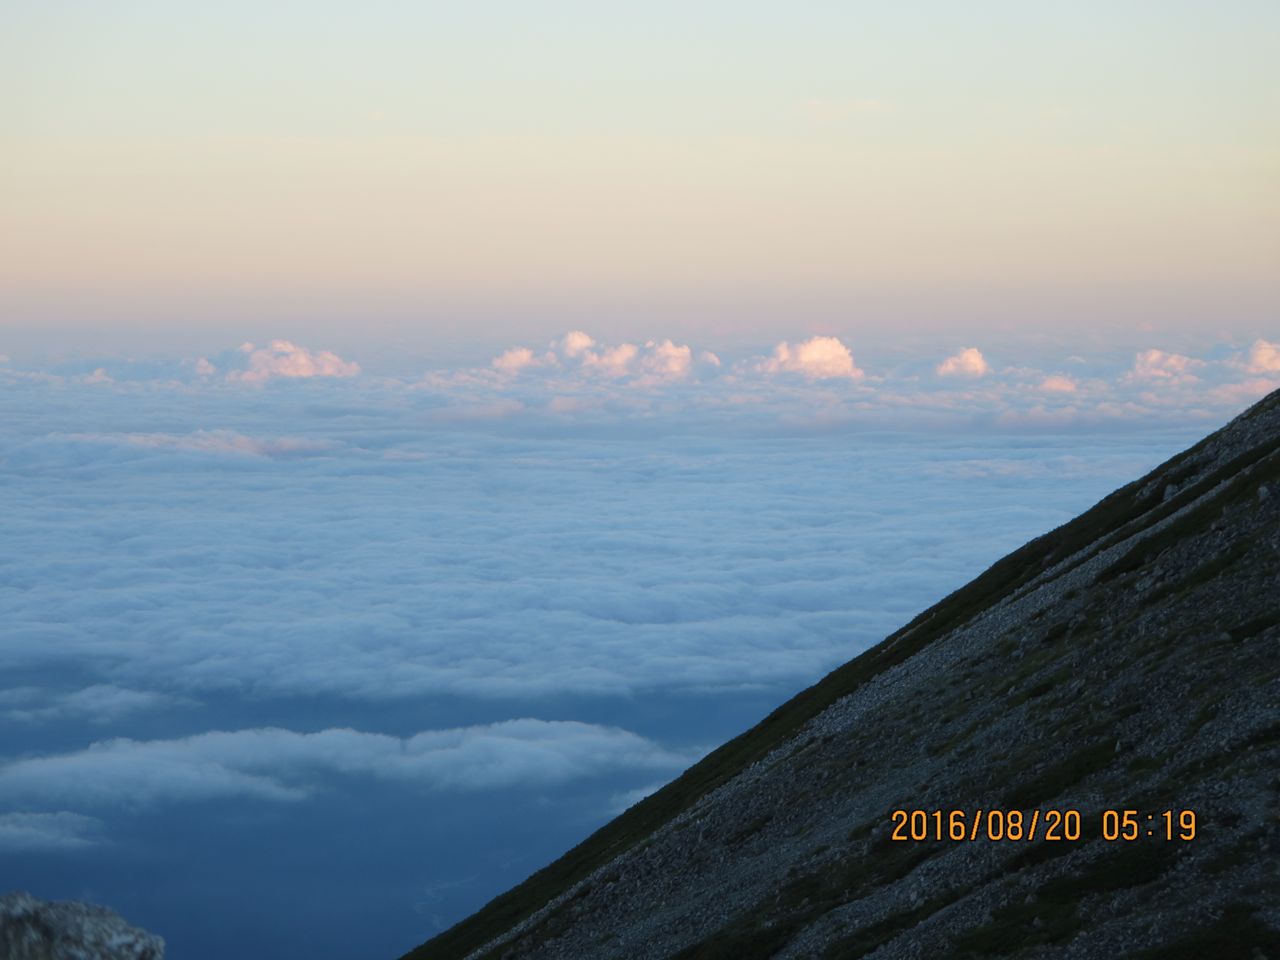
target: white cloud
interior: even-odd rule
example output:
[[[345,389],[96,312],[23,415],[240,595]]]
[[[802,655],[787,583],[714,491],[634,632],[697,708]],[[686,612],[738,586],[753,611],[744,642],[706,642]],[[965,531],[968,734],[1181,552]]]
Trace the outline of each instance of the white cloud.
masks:
[[[93,836],[101,826],[101,822],[95,818],[68,811],[51,812],[17,812],[0,814],[0,851],[15,852],[52,852],[74,850],[92,846],[97,842]]]
[[[103,367],[98,367],[91,373],[79,378],[81,383],[90,384],[107,384],[114,383],[113,379]]]
[[[1221,385],[1207,391],[1205,397],[1217,403],[1238,406],[1251,403],[1280,388],[1280,377],[1257,377],[1241,382]]]
[[[381,384],[316,383],[281,396],[212,387],[173,394],[110,391],[86,406],[91,387],[40,388],[41,420],[19,415],[0,423],[7,493],[20,505],[0,542],[0,568],[9,572],[0,674],[74,669],[81,682],[211,702],[228,697],[321,697],[356,702],[459,696],[489,701],[570,694],[611,697],[677,687],[790,683],[817,674],[855,644],[877,641],[945,582],[958,586],[966,569],[996,559],[985,532],[1011,523],[1007,547],[1062,521],[1051,488],[1027,487],[1024,500],[968,504],[965,521],[929,533],[928,548],[950,556],[945,573],[920,571],[917,520],[894,511],[905,489],[941,510],[959,493],[916,478],[913,465],[938,442],[931,428],[917,442],[833,444],[822,433],[848,418],[954,423],[978,410],[991,419],[1047,396],[1016,384],[1006,393],[959,398],[949,391],[898,395],[907,406],[889,407],[882,391],[842,393],[817,384],[727,376],[646,392],[580,378],[502,385],[496,373],[488,383],[391,393]],[[132,434],[112,430],[126,424],[161,422],[180,427],[212,416],[228,424],[223,430]],[[40,433],[88,419],[100,434]],[[878,565],[832,563],[834,553],[880,556]],[[1151,422],[1152,409],[1137,406],[1116,416]],[[789,530],[787,549],[772,550],[771,530]],[[62,477],[59,498],[49,495],[50,477]],[[1129,470],[1105,473],[1113,487]],[[884,591],[905,601],[886,609]],[[757,446],[762,427],[777,440]]]
[[[693,364],[691,348],[687,345],[676,346],[669,338],[660,342],[646,341],[644,353],[639,364],[640,371],[656,381],[667,381],[684,379],[689,375]]]
[[[851,351],[836,337],[816,336],[793,346],[785,341],[778,343],[771,357],[757,364],[757,369],[768,374],[775,374],[784,372],[797,373],[810,380],[842,378],[861,378],[865,373],[855,366]]]
[[[589,378],[608,380],[626,379],[641,385],[671,383],[689,378],[694,368],[693,352],[691,346],[675,344],[671,339],[646,341],[642,347],[630,342],[611,346],[600,343],[583,331],[573,331],[550,344],[551,350],[540,356],[529,347],[515,346],[507,350],[491,362],[491,367],[503,374],[510,375],[541,368],[557,374],[585,375]],[[705,350],[698,360],[705,368],[719,367],[719,358]]]
[[[595,343],[510,376],[486,362],[417,384],[386,377],[312,378],[265,390],[228,387],[225,374],[246,367],[248,354],[209,355],[216,372],[202,379],[194,362],[138,367],[86,359],[41,378],[0,366],[0,481],[12,506],[0,541],[1,687],[24,684],[0,705],[0,761],[21,764],[0,773],[0,812],[96,812],[109,835],[153,857],[157,877],[193,876],[227,863],[225,842],[237,844],[234,866],[265,878],[326,826],[375,810],[380,823],[335,855],[333,902],[351,894],[361,873],[351,848],[369,841],[362,862],[401,863],[404,835],[435,851],[465,845],[475,861],[531,854],[509,838],[583,836],[612,796],[623,805],[679,767],[692,723],[721,723],[714,740],[751,724],[761,710],[867,647],[1011,548],[1063,521],[1229,417],[1245,402],[1209,390],[1238,366],[1206,364],[1203,384],[1150,393],[1118,379],[1132,353],[1069,366],[1057,353],[1035,362],[999,345],[1019,370],[1003,367],[959,390],[931,374],[939,356],[902,347],[898,368],[866,390],[838,363],[844,379],[757,375],[764,353],[727,339],[720,369],[692,342],[687,373],[681,341],[639,337],[625,377],[584,370],[582,354],[603,355],[617,345]],[[10,821],[10,835],[49,846],[97,837],[91,824]],[[588,730],[484,730],[513,716],[592,721]],[[1034,389],[1054,371],[1068,369],[1081,387],[1069,396]],[[462,822],[519,822],[462,839]],[[74,379],[102,365],[117,382],[89,386]],[[84,876],[60,857],[44,875]],[[41,723],[14,723],[5,710],[41,713]],[[200,808],[159,806],[186,798],[215,800]],[[546,336],[529,343],[535,359],[547,352]]]
[[[135,447],[203,453],[278,458],[312,455],[323,452],[331,445],[325,441],[294,437],[259,438],[248,436],[229,429],[197,430],[185,435],[159,433],[147,434],[70,434],[67,439],[90,442],[124,444]]]
[[[1260,338],[1251,346],[1245,362],[1247,371],[1252,374],[1260,374],[1280,372],[1280,345]]]
[[[568,332],[561,340],[552,343],[553,348],[557,346],[562,354],[570,358],[578,358],[596,345],[596,341],[582,330]]]
[[[951,376],[982,377],[990,372],[990,368],[981,351],[975,347],[968,347],[947,358],[937,365],[936,372],[939,376]]]
[[[1176,383],[1191,383],[1199,380],[1191,371],[1204,365],[1203,361],[1175,353],[1171,353],[1156,349],[1149,349],[1137,354],[1128,376],[1130,380]]]
[[[514,347],[506,351],[492,361],[491,365],[501,372],[509,374],[517,373],[524,369],[541,365],[541,361],[533,353],[531,349],[523,347]]]
[[[57,719],[86,719],[95,724],[110,723],[130,714],[159,709],[181,703],[181,699],[160,693],[119,687],[113,684],[94,684],[79,690],[68,692],[58,692],[36,687],[23,687],[0,690],[0,715],[17,722],[44,722]]]
[[[617,346],[606,349],[598,353],[590,351],[582,352],[581,357],[584,368],[607,377],[617,378],[626,376],[632,372],[632,364],[639,354],[639,349],[635,344],[624,343]]]
[[[1074,393],[1078,388],[1076,381],[1068,376],[1060,375],[1051,375],[1044,378],[1039,385],[1038,389],[1045,392],[1056,393]]]
[[[276,728],[210,732],[172,740],[116,739],[98,742],[77,752],[22,758],[0,767],[0,796],[9,800],[131,805],[238,797],[277,801],[299,800],[314,790],[318,776],[328,774],[402,782],[433,790],[488,790],[517,786],[549,786],[617,770],[677,771],[695,758],[694,754],[673,752],[624,729],[570,721],[520,719],[478,726],[423,732],[407,738],[335,728],[308,734]]]
[[[239,351],[247,356],[247,369],[235,370],[228,374],[228,379],[246,382],[261,382],[273,377],[294,378],[333,377],[343,378],[354,377],[360,373],[360,367],[356,362],[347,361],[330,351],[314,352],[285,340],[274,340],[266,348],[255,348],[251,342],[243,344]]]

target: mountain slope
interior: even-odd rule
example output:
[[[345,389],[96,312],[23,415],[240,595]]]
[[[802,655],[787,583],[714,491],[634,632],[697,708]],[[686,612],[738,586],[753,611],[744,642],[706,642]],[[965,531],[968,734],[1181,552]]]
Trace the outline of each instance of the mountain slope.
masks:
[[[1218,432],[1067,524],[1025,545],[864,654],[843,666],[481,911],[408,954],[414,960],[472,957],[726,957],[991,956],[1280,957],[1280,824],[1277,820],[1280,756],[1280,394],[1272,394]],[[934,811],[964,811],[963,829],[970,830],[980,809],[1035,811],[1079,811],[1080,839],[1019,841],[969,840],[894,841],[890,814],[896,809]],[[1194,811],[1197,830],[1193,840],[1146,838],[1146,830],[1182,832],[1181,811]],[[1108,842],[1103,827],[1130,830],[1122,811],[1135,810],[1139,839]]]

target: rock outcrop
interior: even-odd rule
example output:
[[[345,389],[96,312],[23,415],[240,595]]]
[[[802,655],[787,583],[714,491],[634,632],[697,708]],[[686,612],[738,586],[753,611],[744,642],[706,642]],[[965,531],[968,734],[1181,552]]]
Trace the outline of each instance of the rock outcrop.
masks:
[[[45,902],[22,892],[14,892],[0,898],[0,957],[4,960],[162,960],[164,953],[164,939],[132,926],[110,909],[78,902]]]
[[[1280,397],[1272,394],[1218,432],[1062,527],[1031,542],[696,765],[527,881],[409,954],[412,960],[551,958],[833,958],[1239,958],[1280,960]]]

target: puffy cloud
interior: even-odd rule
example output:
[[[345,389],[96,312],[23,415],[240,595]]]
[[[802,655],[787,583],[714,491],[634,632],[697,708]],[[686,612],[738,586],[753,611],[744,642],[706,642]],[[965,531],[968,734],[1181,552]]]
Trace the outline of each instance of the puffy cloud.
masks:
[[[0,767],[0,797],[10,800],[130,805],[240,797],[277,801],[298,800],[310,794],[318,777],[324,773],[411,783],[427,789],[484,790],[523,785],[553,785],[616,770],[676,771],[696,758],[696,754],[671,752],[627,730],[578,722],[521,719],[463,728],[428,731],[404,738],[343,728],[304,733],[277,728],[209,732],[179,739],[141,741],[122,738],[98,742],[78,752],[22,758]]]
[[[249,382],[261,382],[273,377],[294,378],[333,377],[345,378],[357,376],[362,370],[357,363],[344,360],[331,351],[320,351],[316,353],[285,340],[274,340],[266,348],[257,348],[251,343],[242,344],[239,351],[247,356],[247,369],[235,370],[228,374],[228,379]]]
[[[968,347],[947,358],[937,365],[936,372],[939,376],[951,376],[982,377],[990,372],[990,368],[981,351],[975,347]]]
[[[109,375],[104,367],[98,367],[88,374],[80,378],[80,382],[87,384],[109,384],[115,382],[113,378]]]
[[[692,369],[693,361],[691,348],[687,345],[676,346],[669,338],[660,342],[652,341],[645,342],[645,350],[639,365],[641,371],[656,380],[678,380],[687,377]]]
[[[861,378],[865,373],[855,366],[851,351],[837,337],[817,336],[793,346],[785,341],[779,343],[775,348],[772,356],[757,365],[757,369],[768,374],[786,372],[799,374],[810,380],[842,378]]]
[[[510,348],[490,362],[493,369],[508,375],[538,368],[545,368],[559,374],[583,374],[596,379],[630,379],[640,384],[670,383],[688,378],[694,369],[693,350],[687,345],[677,345],[670,339],[646,341],[642,348],[632,343],[624,343],[613,346],[603,345],[583,331],[572,331],[559,340],[552,341],[550,350],[540,356],[528,347],[518,346]],[[719,366],[719,358],[705,351],[699,358],[704,367]]]
[[[1076,381],[1068,376],[1060,375],[1051,375],[1044,378],[1039,385],[1038,389],[1045,392],[1056,393],[1074,393],[1078,388]]]
[[[1260,338],[1254,342],[1250,349],[1245,362],[1247,371],[1252,374],[1260,374],[1280,372],[1280,344],[1275,344]]]
[[[596,345],[596,341],[582,330],[568,332],[560,341],[552,344],[558,346],[561,352],[567,357],[576,358],[581,356]]]
[[[1207,391],[1206,398],[1218,403],[1237,406],[1251,403],[1280,388],[1280,377],[1259,377],[1236,383],[1224,384]]]
[[[502,373],[513,374],[527,368],[541,365],[541,361],[536,357],[531,349],[524,347],[515,347],[508,350],[493,360],[491,365]]]
[[[582,362],[584,368],[603,376],[616,378],[626,376],[632,372],[632,364],[639,354],[639,348],[633,344],[626,343],[603,350],[599,353],[588,351],[581,353]]]
[[[19,812],[0,814],[0,851],[15,853],[24,852],[53,852],[74,850],[91,846],[97,842],[93,836],[101,826],[100,821],[95,818],[68,811],[51,812]]]
[[[1182,383],[1194,382],[1199,379],[1190,371],[1204,365],[1202,361],[1174,353],[1170,353],[1157,349],[1150,349],[1137,354],[1128,376],[1130,380]]]

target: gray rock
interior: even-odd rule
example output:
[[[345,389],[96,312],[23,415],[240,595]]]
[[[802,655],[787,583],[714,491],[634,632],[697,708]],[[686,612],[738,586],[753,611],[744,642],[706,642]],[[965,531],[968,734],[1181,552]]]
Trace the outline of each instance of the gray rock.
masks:
[[[108,908],[78,902],[44,902],[24,892],[14,892],[0,898],[0,956],[6,960],[162,960],[164,953],[164,939],[130,925]]]

